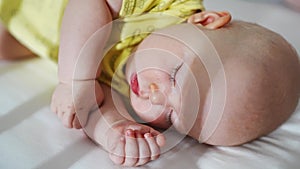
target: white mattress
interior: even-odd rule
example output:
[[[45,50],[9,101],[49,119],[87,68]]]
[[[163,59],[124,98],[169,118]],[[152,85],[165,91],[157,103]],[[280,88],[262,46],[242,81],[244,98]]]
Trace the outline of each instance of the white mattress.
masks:
[[[40,59],[32,59],[27,61],[15,62],[0,62],[0,169],[38,168],[57,168],[88,169],[99,168],[103,169],[118,168],[122,168],[112,164],[108,157],[107,153],[95,145],[81,132],[64,128],[53,113],[49,109],[51,94],[57,82],[56,75],[56,67],[48,61]],[[159,159],[139,168],[152,168],[163,169],[167,168],[178,169],[216,169],[220,168],[225,169],[288,169],[299,168],[300,164],[300,105],[287,122],[274,132],[253,142],[237,147],[215,147],[199,144],[194,140],[186,138],[178,145],[171,150],[163,154]],[[279,0],[235,0],[227,1],[207,0],[205,2],[207,10],[217,9],[218,10],[229,10],[233,15],[233,19],[241,19],[261,24],[283,35],[288,41],[292,43],[300,54],[300,14],[288,8]]]

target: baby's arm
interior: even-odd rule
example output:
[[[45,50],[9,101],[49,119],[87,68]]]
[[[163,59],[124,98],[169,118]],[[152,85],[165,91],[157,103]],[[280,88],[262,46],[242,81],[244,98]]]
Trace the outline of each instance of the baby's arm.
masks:
[[[130,116],[124,106],[121,99],[114,93],[115,98],[112,98],[112,93],[111,89],[107,86],[103,85],[102,87],[105,95],[105,99],[103,104],[100,109],[90,113],[88,118],[84,117],[82,119],[90,119],[86,122],[81,122],[88,136],[101,145],[109,152],[111,160],[115,163],[120,165],[129,166],[137,166],[142,165],[150,161],[158,158],[160,153],[160,147],[165,144],[165,140],[164,136],[157,131],[148,126],[136,123]],[[81,113],[79,116],[81,120]]]
[[[106,26],[101,37],[99,35],[99,42],[97,46],[98,51],[93,51],[82,58],[77,62],[80,50],[91,35],[99,29],[111,22],[112,18],[105,0],[70,0],[66,8],[62,23],[61,31],[59,55],[58,70],[59,84],[54,93],[51,106],[54,112],[56,112],[58,116],[65,126],[71,128],[81,128],[77,118],[75,115],[75,110],[73,102],[73,96],[77,97],[76,100],[82,100],[88,97],[85,93],[84,86],[88,86],[86,81],[91,81],[90,84],[99,83],[95,80],[100,74],[100,70],[99,65],[104,46],[110,33],[110,27]],[[97,101],[99,105],[103,99],[103,93],[99,84],[95,84],[97,89],[94,94],[98,97]],[[75,80],[78,83],[82,82],[86,84],[80,85],[82,90],[77,90],[76,96],[72,91],[72,84]],[[92,103],[86,103],[84,106],[85,111],[88,111],[99,106]],[[83,107],[75,107],[79,109]]]

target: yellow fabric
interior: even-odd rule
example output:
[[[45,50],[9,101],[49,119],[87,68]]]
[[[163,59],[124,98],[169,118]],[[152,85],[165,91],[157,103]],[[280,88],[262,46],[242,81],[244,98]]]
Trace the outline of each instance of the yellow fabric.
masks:
[[[68,1],[69,0],[0,0],[0,17],[2,22],[12,35],[28,48],[36,54],[42,57],[49,58],[49,57],[54,60],[57,60],[59,41],[59,36],[61,21],[65,7]]]
[[[112,86],[112,87],[124,95],[128,97],[129,90],[129,86],[126,81],[124,71],[125,65],[129,56],[137,45],[150,33],[155,30],[166,27],[172,25],[181,23],[185,21],[189,16],[198,11],[203,11],[204,9],[202,2],[202,0],[123,0],[122,8],[119,15],[122,21],[122,26],[120,38],[120,42],[117,44],[106,54],[102,63],[103,69],[100,80],[105,83]]]
[[[102,63],[103,69],[99,80],[111,86],[122,94],[128,97],[129,87],[126,81],[123,69],[129,56],[136,45],[138,45],[148,34],[157,29],[163,28],[167,26],[183,22],[192,14],[200,10],[204,10],[201,0],[123,0],[121,11],[119,13],[122,26],[120,38],[120,42],[113,46],[105,56]],[[57,61],[59,41],[59,31],[64,10],[68,0],[0,0],[0,17],[2,22],[13,35],[23,44],[39,56],[51,59]]]

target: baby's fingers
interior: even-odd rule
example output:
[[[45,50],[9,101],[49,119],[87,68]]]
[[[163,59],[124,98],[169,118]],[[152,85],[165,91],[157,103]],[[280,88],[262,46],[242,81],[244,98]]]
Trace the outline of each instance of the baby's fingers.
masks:
[[[159,146],[155,140],[155,139],[152,134],[148,133],[147,132],[144,136],[147,142],[150,149],[151,154],[150,158],[151,156],[151,160],[154,160],[158,158],[160,154],[160,150]]]

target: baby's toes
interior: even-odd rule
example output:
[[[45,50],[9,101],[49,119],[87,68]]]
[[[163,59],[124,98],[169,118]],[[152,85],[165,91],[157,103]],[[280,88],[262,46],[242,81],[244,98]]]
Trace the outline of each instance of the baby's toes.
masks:
[[[135,134],[133,130],[127,130],[125,134],[125,160],[123,165],[126,166],[135,166],[138,160],[139,152],[138,148],[137,139],[135,138]]]
[[[148,133],[147,133],[143,136],[145,137],[149,147],[151,154],[151,160],[157,160],[155,159],[159,158],[160,154],[160,150],[159,146],[156,141],[152,134]]]
[[[125,149],[125,143],[124,138],[121,138],[119,142],[116,146],[114,150],[111,152],[109,152],[110,159],[116,164],[118,165],[122,165],[123,164],[125,159],[124,160],[125,153],[124,147]]]
[[[124,156],[120,156],[113,153],[111,153],[110,156],[110,158],[114,164],[118,165],[122,165],[124,161]]]
[[[145,164],[151,160],[151,153],[147,142],[140,133],[138,133],[136,134],[137,138],[137,141],[139,149],[139,154],[138,163],[137,161],[136,166],[144,165]]]
[[[163,147],[165,145],[166,141],[165,136],[159,132],[153,129],[151,129],[150,132],[153,138],[154,137],[156,140],[156,145],[157,143],[159,147]]]

